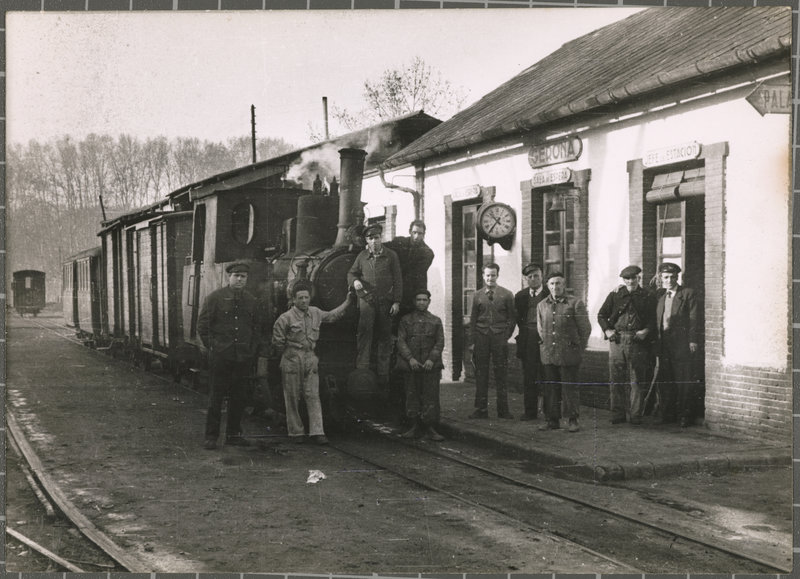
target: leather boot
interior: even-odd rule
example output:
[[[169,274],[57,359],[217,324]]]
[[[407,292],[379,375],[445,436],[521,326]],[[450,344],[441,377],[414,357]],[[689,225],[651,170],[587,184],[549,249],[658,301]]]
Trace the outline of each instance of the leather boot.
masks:
[[[412,422],[410,429],[405,432],[401,434],[401,438],[407,439],[411,439],[419,437],[420,424],[418,418],[414,418],[410,420]]]

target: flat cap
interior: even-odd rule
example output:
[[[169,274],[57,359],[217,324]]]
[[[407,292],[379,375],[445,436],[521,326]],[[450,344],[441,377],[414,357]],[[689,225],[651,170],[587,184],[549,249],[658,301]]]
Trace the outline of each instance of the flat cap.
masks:
[[[535,263],[528,263],[523,267],[522,271],[522,275],[527,275],[532,271],[538,270],[542,271],[542,267],[539,264]]]
[[[244,262],[234,262],[226,267],[226,272],[230,274],[235,273],[249,273],[250,269],[249,265]]]
[[[429,298],[431,298],[431,293],[429,290],[422,288],[424,289],[416,289],[413,293],[415,298],[420,295],[425,295]]]
[[[676,264],[669,262],[663,262],[658,267],[658,273],[668,273],[677,274],[682,271],[680,267]]]
[[[642,271],[641,268],[635,265],[629,265],[623,269],[620,273],[620,277],[624,279],[634,278]]]
[[[565,279],[566,279],[564,274],[562,272],[558,271],[553,271],[547,275],[546,281],[548,281],[553,278],[558,277]]]
[[[363,233],[364,237],[366,237],[372,234],[376,233],[380,235],[383,233],[383,227],[378,223],[366,226]]]

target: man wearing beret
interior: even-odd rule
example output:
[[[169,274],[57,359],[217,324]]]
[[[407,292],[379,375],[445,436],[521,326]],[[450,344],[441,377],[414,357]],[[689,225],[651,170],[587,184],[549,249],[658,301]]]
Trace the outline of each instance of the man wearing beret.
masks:
[[[379,384],[388,385],[389,366],[392,347],[392,317],[398,314],[402,297],[403,282],[399,260],[396,252],[382,245],[382,227],[378,224],[368,226],[364,231],[367,247],[358,254],[348,273],[348,284],[358,295],[359,314],[356,368],[369,369],[373,337],[376,333],[377,349],[377,372]]]
[[[428,311],[431,295],[427,289],[417,289],[414,293],[415,311],[404,316],[399,323],[397,346],[398,356],[396,369],[403,374],[406,398],[405,405],[407,415],[412,425],[410,429],[402,434],[402,438],[415,438],[423,434],[432,440],[439,441],[445,439],[435,430],[440,414],[440,382],[442,366],[441,358],[444,345],[444,335],[442,320]]]
[[[664,422],[673,422],[678,418],[682,427],[690,426],[694,418],[694,399],[696,395],[696,383],[693,379],[691,369],[692,357],[698,352],[700,331],[699,302],[694,291],[678,284],[678,275],[682,270],[676,263],[664,262],[657,267],[662,287],[656,308],[656,321],[659,338],[659,371],[662,399],[662,418]]]
[[[528,287],[516,293],[514,300],[518,327],[516,355],[521,361],[523,366],[523,382],[524,412],[521,417],[522,421],[535,420],[538,414],[539,382],[542,374],[539,335],[537,327],[537,308],[539,303],[549,295],[549,291],[543,284],[542,268],[539,264],[529,263],[522,269],[522,273],[526,280]]]
[[[249,446],[249,441],[242,437],[241,421],[245,405],[247,382],[250,376],[254,361],[260,349],[263,332],[260,309],[254,296],[244,289],[247,283],[249,266],[242,262],[236,262],[226,267],[228,285],[212,292],[204,301],[198,319],[198,333],[203,344],[208,350],[210,394],[206,421],[204,449],[215,449],[220,431],[222,403],[225,396],[229,398],[226,432],[226,445]]]
[[[650,351],[650,342],[656,335],[655,318],[655,302],[650,293],[640,286],[639,281],[640,267],[631,264],[619,273],[624,283],[609,294],[600,309],[597,318],[606,339],[610,341],[609,358],[611,422],[615,424],[626,422],[629,416],[630,423],[636,425],[641,424],[643,408],[643,398],[642,393],[649,365]]]

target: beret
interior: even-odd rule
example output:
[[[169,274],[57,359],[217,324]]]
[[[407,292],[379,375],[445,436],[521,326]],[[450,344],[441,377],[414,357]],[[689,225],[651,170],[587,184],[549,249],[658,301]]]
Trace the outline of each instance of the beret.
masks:
[[[418,289],[413,292],[415,298],[419,295],[423,294],[427,296],[429,298],[431,298],[431,293],[429,290],[425,289]]]
[[[658,267],[658,273],[668,273],[677,274],[681,272],[681,268],[676,264],[669,262],[663,262]]]
[[[365,238],[372,233],[376,233],[381,234],[383,233],[383,227],[379,224],[372,224],[367,226],[364,230],[363,234]]]
[[[620,277],[624,279],[632,278],[637,276],[642,271],[640,267],[633,265],[625,267],[620,273]]]
[[[251,270],[248,264],[243,262],[234,262],[226,267],[226,272],[230,274],[233,273],[247,273]]]
[[[523,267],[522,272],[523,275],[527,275],[532,271],[537,270],[541,270],[542,268],[539,264],[535,263],[528,263]]]

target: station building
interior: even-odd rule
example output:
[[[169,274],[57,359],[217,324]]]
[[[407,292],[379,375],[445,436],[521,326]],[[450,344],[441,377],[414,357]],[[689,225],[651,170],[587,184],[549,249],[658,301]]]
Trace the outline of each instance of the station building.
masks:
[[[470,380],[468,319],[473,291],[481,286],[481,265],[492,261],[500,264],[500,284],[516,292],[524,286],[520,268],[530,260],[566,273],[569,292],[586,302],[594,329],[583,367],[584,403],[607,404],[608,348],[595,318],[606,295],[620,284],[619,271],[630,263],[641,266],[644,286],[654,279],[659,262],[670,261],[682,266],[682,282],[702,295],[704,333],[695,373],[704,386],[704,421],[707,428],[737,436],[786,442],[791,435],[791,354],[790,85],[791,11],[787,8],[651,8],[569,42],[383,162],[386,182],[403,182],[419,193],[418,211],[428,224],[427,242],[437,253],[429,274],[429,287],[435,297],[430,310],[444,319],[446,336],[445,379]],[[506,214],[514,226],[497,237],[481,224],[481,215],[491,207]]]

